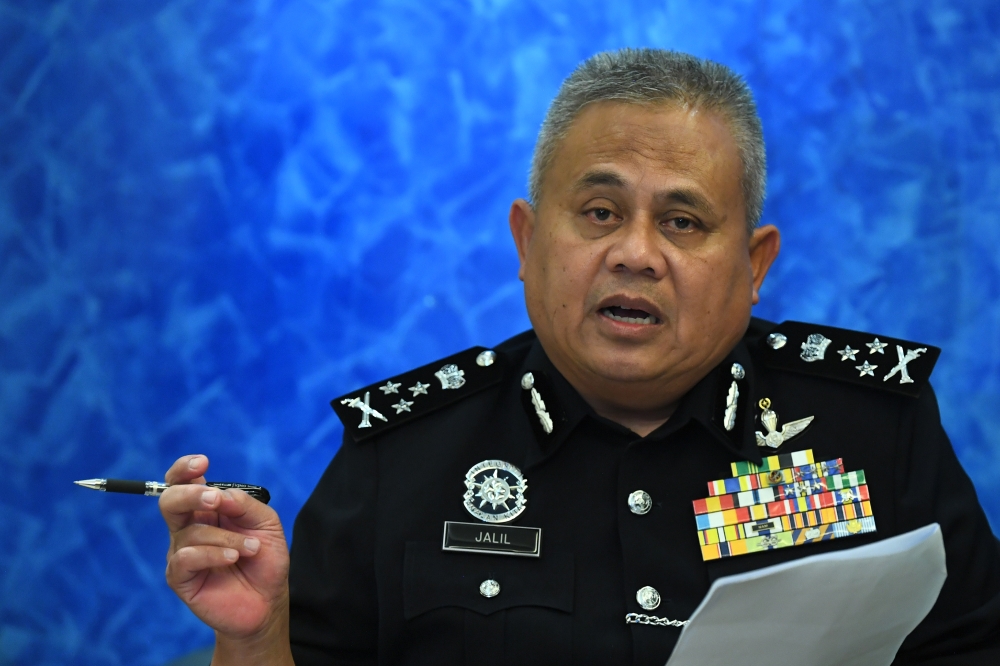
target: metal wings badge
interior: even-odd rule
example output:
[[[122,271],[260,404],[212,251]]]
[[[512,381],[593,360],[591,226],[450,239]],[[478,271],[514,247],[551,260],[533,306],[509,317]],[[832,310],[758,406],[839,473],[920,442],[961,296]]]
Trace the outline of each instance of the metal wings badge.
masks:
[[[757,403],[762,410],[761,421],[768,432],[765,434],[759,431],[755,432],[758,447],[777,449],[787,440],[799,434],[813,421],[814,417],[812,416],[786,423],[779,432],[777,428],[778,416],[770,407],[771,403],[768,398],[764,398]]]
[[[527,501],[524,495],[527,490],[527,482],[518,468],[511,464],[501,460],[486,460],[473,466],[466,474],[465,483],[467,489],[464,495],[464,506],[469,513],[478,519],[490,523],[504,523],[512,521],[524,511]]]

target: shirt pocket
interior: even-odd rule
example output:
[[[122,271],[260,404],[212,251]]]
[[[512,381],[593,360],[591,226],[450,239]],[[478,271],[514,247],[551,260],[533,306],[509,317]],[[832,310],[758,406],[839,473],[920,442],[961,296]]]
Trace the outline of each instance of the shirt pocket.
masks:
[[[574,599],[574,563],[572,553],[547,548],[536,558],[442,551],[440,543],[407,541],[404,562],[404,614],[408,627],[409,654],[422,656],[413,663],[453,662],[486,666],[520,660],[526,663],[568,663],[572,648],[572,615]],[[494,581],[500,588],[493,597],[484,596],[479,587],[486,581]]]

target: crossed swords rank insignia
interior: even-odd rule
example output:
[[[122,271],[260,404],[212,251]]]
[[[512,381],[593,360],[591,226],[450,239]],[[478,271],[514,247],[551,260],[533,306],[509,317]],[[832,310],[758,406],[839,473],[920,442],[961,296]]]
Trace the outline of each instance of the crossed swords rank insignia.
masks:
[[[389,421],[386,417],[370,406],[370,392],[366,391],[363,400],[360,398],[341,399],[341,404],[361,410],[363,415],[359,428],[368,428],[372,427],[370,420],[372,416],[383,421]]]
[[[922,347],[912,350],[907,350],[904,354],[904,348],[900,345],[896,345],[896,347],[899,363],[891,369],[887,375],[882,380],[887,381],[898,373],[900,374],[900,384],[907,384],[915,382],[910,376],[907,369],[908,364],[916,359],[921,355],[927,352],[927,348]]]

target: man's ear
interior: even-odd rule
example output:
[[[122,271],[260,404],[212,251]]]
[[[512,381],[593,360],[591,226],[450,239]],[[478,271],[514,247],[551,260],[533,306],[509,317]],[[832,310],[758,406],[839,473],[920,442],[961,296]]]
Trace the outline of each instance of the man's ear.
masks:
[[[519,279],[524,280],[526,256],[535,227],[535,212],[530,203],[523,198],[519,198],[512,203],[509,215],[509,225],[516,247],[520,263],[518,274]]]
[[[779,231],[774,225],[766,225],[755,229],[750,239],[749,252],[753,278],[753,291],[752,302],[755,306],[759,301],[759,290],[769,269],[780,251],[781,240]]]

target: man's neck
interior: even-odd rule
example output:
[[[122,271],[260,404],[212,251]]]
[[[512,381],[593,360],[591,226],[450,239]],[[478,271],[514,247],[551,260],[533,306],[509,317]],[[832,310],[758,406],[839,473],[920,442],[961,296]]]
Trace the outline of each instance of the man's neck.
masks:
[[[641,437],[645,437],[667,422],[677,407],[679,401],[674,402],[659,410],[638,412],[624,409],[616,405],[609,404],[595,396],[589,396],[578,390],[584,399],[594,410],[597,414],[627,428]]]
[[[706,367],[688,368],[665,377],[629,380],[598,375],[589,369],[557,353],[550,353],[542,344],[542,349],[553,366],[597,414],[621,425],[642,437],[647,436],[665,423],[674,413],[683,397],[714,367],[714,361]]]

